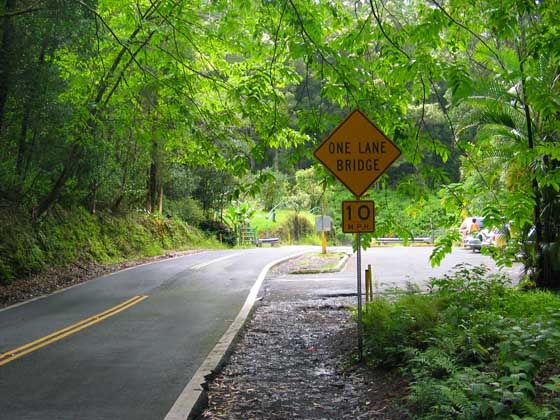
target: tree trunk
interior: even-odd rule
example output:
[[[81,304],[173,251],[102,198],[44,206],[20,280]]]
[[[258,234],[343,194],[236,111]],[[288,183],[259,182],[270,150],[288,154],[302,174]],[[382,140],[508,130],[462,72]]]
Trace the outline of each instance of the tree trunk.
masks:
[[[0,18],[3,28],[0,40],[0,133],[2,129],[5,110],[5,105],[7,101],[14,63],[12,62],[14,54],[13,53],[13,47],[15,36],[14,27],[12,23],[12,18],[8,17],[4,18]],[[16,4],[16,0],[5,0],[5,13],[9,13],[15,10]]]
[[[66,182],[74,172],[79,156],[78,146],[75,143],[71,148],[60,175],[48,194],[33,211],[34,217],[39,217],[51,208],[56,201],[60,193]]]
[[[148,213],[152,213],[156,207],[157,193],[157,166],[156,162],[152,161],[150,165],[147,186],[147,201],[146,206],[147,206],[146,210]]]
[[[148,44],[155,32],[151,32],[135,51],[131,53],[128,46],[132,44],[142,27],[138,26],[130,35],[114,60],[109,70],[99,83],[93,102],[94,106],[89,108],[90,115],[86,122],[87,130],[89,134],[94,134],[97,127],[96,118],[104,106],[106,106],[109,100],[116,89],[121,83],[125,72],[131,65],[134,61],[136,57],[145,47]],[[81,147],[76,140],[71,147],[71,151],[60,177],[50,191],[37,208],[35,216],[37,217],[41,216],[43,212],[48,210],[56,201],[65,184],[73,172],[71,166],[76,165],[71,161],[77,158],[81,151]],[[153,3],[142,16],[141,22],[156,13],[159,7],[160,3]],[[116,73],[127,52],[131,57],[122,67],[118,75]]]
[[[16,162],[16,174],[20,182],[23,182],[24,178],[23,174],[24,162],[25,157],[27,154],[27,134],[29,125],[29,121],[31,112],[31,99],[29,98],[26,102],[25,108],[22,120],[18,144],[18,152]]]
[[[120,194],[115,201],[112,207],[111,208],[112,211],[115,212],[119,210],[121,204],[123,199],[124,199],[124,194]]]
[[[21,124],[18,146],[18,153],[16,163],[16,173],[19,180],[23,183],[25,176],[25,169],[27,165],[25,161],[29,154],[27,151],[28,147],[27,137],[34,99],[40,95],[38,91],[39,85],[36,83],[32,83],[29,89],[28,96],[25,102],[23,116]],[[45,61],[46,52],[49,44],[49,38],[47,34],[42,43],[37,63],[36,73],[40,73]]]
[[[92,208],[91,210],[92,214],[96,214],[97,197],[98,185],[97,181],[94,181],[93,185],[92,186]]]
[[[129,169],[129,164],[133,154],[132,149],[132,145],[134,142],[134,138],[131,130],[129,133],[129,141],[124,162],[122,165],[122,169],[123,171],[121,183],[117,197],[112,206],[112,211],[117,211],[121,204],[124,197],[128,181]],[[120,163],[119,158],[116,159]]]
[[[536,285],[541,288],[560,290],[560,205],[559,194],[551,187],[546,187],[541,189],[542,205],[542,211],[540,215],[542,230],[541,242],[537,251],[537,271]],[[553,172],[557,170],[560,165],[558,161],[545,158],[544,164],[547,172]]]
[[[279,152],[278,148],[276,148],[274,149],[273,166],[274,169],[277,173],[279,170]]]
[[[541,207],[542,193],[535,173],[533,173],[532,186],[535,202],[533,212],[533,219],[535,230],[534,246],[537,256],[534,269],[536,271],[534,279],[537,287],[546,287],[543,277],[545,269],[543,265],[544,259],[542,254],[543,238],[543,228],[541,216]],[[525,24],[522,16],[519,16],[520,38],[520,44],[517,45],[517,57],[519,61],[519,65],[521,86],[521,96],[527,131],[528,149],[533,150],[535,146],[535,142],[531,115],[531,111],[529,106],[524,65],[526,50]]]

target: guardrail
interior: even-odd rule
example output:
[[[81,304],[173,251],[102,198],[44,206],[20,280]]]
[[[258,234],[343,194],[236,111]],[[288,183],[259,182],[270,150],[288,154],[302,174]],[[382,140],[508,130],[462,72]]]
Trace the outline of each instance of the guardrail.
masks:
[[[410,243],[422,243],[433,244],[434,242],[434,238],[430,237],[417,237],[415,238],[409,238],[407,242]],[[383,243],[401,243],[405,241],[401,238],[377,238],[373,240],[376,242]]]

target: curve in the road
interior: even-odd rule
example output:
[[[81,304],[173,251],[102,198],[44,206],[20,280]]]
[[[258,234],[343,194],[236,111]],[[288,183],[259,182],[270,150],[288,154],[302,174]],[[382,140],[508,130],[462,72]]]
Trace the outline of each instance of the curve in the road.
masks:
[[[245,323],[254,305],[263,282],[268,272],[272,267],[285,261],[296,257],[306,252],[306,250],[295,254],[284,257],[267,264],[261,271],[250,292],[242,308],[231,325],[208,355],[179,396],[164,420],[183,420],[191,418],[193,414],[197,412],[204,401],[204,389],[202,385],[206,382],[206,377],[216,371],[222,364],[226,356],[230,351],[235,338]]]

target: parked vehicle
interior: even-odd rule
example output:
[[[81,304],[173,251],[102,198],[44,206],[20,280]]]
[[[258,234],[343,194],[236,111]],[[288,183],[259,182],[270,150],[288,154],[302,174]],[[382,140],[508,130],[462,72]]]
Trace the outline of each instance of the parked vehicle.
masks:
[[[481,228],[479,231],[467,233],[467,235],[464,241],[464,245],[468,247],[474,251],[478,250],[479,251],[486,246],[493,246],[499,248],[505,247],[509,233],[509,224],[505,224],[500,228],[496,227],[488,228]],[[483,218],[477,223],[482,227],[484,222]]]
[[[492,243],[492,236],[491,232],[486,229],[481,230],[473,233],[467,236],[467,245],[473,252],[480,251],[484,247],[490,246]]]

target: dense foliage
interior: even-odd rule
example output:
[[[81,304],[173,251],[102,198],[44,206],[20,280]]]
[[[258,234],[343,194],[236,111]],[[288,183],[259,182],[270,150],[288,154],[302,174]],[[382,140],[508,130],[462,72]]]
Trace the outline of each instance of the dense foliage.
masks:
[[[5,0],[0,3],[0,211],[16,210],[37,222],[56,206],[118,212],[142,209],[150,213],[169,213],[199,225],[204,219],[222,219],[231,201],[268,191],[267,208],[278,200],[268,185],[279,172],[292,178],[286,192],[291,208],[311,207],[316,198],[292,195],[296,171],[312,165],[311,150],[352,109],[358,107],[398,144],[404,154],[380,182],[381,188],[396,188],[415,199],[429,201],[430,191],[444,186],[447,210],[454,212],[453,222],[475,213],[486,215],[488,224],[508,225],[513,235],[505,255],[515,255],[519,237],[529,244],[525,261],[539,286],[556,287],[560,264],[559,135],[559,6],[557,1],[495,0],[415,0],[404,2],[388,0],[347,1],[283,0],[250,1],[240,0],[160,0],[125,3],[113,0]],[[415,234],[416,226],[389,225],[384,230]],[[334,182],[328,174],[319,171],[322,188]]]
[[[558,372],[560,336],[560,298],[554,294],[538,291],[526,292],[515,290],[501,277],[488,277],[483,268],[463,267],[453,275],[431,281],[429,293],[403,292],[392,301],[379,297],[367,306],[364,316],[366,357],[371,364],[389,367],[401,367],[410,380],[410,394],[407,398],[410,410],[422,419],[462,419],[523,418],[544,419],[557,418],[560,413],[560,377]]]

